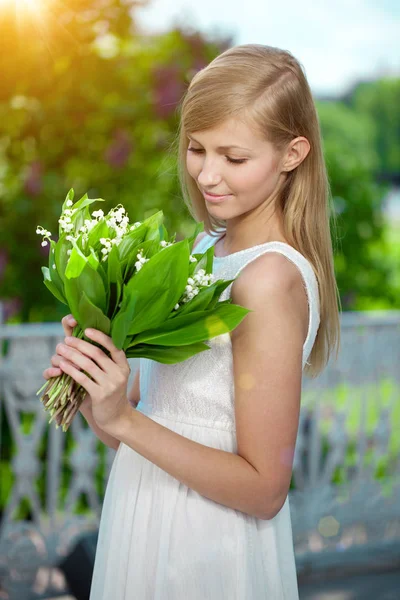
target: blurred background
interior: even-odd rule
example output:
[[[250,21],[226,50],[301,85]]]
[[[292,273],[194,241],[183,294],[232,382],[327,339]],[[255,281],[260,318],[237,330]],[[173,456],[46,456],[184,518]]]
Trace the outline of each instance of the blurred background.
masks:
[[[77,199],[84,194],[105,199],[104,212],[122,202],[132,223],[163,209],[167,231],[176,232],[179,239],[194,232],[194,223],[181,199],[174,155],[170,148],[180,119],[176,108],[193,75],[228,47],[244,43],[262,43],[290,50],[303,65],[314,95],[322,129],[324,149],[338,223],[338,237],[334,239],[336,273],[342,304],[342,347],[339,360],[315,381],[306,381],[291,493],[294,537],[302,597],[332,600],[400,598],[400,493],[399,478],[400,376],[400,5],[397,0],[320,2],[287,0],[284,5],[266,0],[201,0],[0,0],[0,343],[0,598],[51,598],[73,591],[76,599],[85,597],[83,576],[77,585],[57,564],[71,554],[72,542],[85,527],[95,536],[104,488],[114,452],[98,444],[79,416],[67,436],[49,426],[35,394],[62,331],[60,321],[66,312],[43,285],[41,267],[47,263],[48,247],[42,247],[37,225],[56,233],[62,202],[71,186]],[[81,550],[87,558],[89,572],[95,542]]]

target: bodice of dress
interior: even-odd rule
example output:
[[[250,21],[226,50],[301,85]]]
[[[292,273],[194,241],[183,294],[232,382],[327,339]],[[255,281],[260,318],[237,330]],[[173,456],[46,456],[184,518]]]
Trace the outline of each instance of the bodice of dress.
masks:
[[[148,415],[157,415],[173,420],[214,428],[235,431],[233,358],[230,334],[227,333],[210,339],[207,343],[210,348],[180,363],[169,365],[143,358],[140,359],[140,401],[136,409]],[[302,276],[308,300],[309,310],[309,324],[307,336],[303,346],[303,370],[313,346],[320,321],[318,283],[313,269],[309,261],[294,248],[282,242],[269,242],[222,257],[214,256],[213,271],[215,279],[235,279],[243,268],[260,255],[269,252],[280,252],[297,266]],[[203,253],[216,242],[216,238],[206,234],[195,248],[194,253]],[[230,297],[232,283],[221,294],[220,302]]]

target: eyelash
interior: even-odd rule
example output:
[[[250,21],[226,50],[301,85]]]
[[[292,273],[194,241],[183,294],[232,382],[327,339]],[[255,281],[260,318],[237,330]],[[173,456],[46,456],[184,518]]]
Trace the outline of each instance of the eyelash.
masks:
[[[229,162],[233,164],[241,164],[245,163],[247,159],[231,159],[230,157],[226,156],[226,157],[228,161]],[[203,150],[189,147],[188,150],[189,151],[197,153],[201,153]]]

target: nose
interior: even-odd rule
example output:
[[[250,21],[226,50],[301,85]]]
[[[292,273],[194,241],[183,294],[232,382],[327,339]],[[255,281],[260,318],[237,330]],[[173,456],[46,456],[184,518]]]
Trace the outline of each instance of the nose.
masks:
[[[220,183],[221,177],[211,165],[204,160],[203,166],[197,178],[198,182],[202,187],[207,188],[211,187],[216,186]]]

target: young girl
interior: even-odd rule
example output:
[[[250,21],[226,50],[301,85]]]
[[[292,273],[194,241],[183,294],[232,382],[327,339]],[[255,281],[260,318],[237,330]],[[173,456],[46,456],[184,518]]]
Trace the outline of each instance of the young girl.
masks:
[[[195,75],[181,103],[181,122],[179,130],[179,166],[183,195],[195,220],[204,222],[205,230],[196,241],[196,252],[203,252],[214,244],[214,278],[236,279],[221,296],[252,310],[232,333],[210,339],[210,349],[173,366],[141,358],[139,375],[128,397],[127,388],[129,366],[123,351],[117,351],[109,337],[95,330],[89,337],[111,351],[111,358],[87,342],[73,339],[58,347],[46,377],[67,372],[89,392],[81,411],[97,435],[107,444],[117,449],[104,500],[90,600],[297,600],[298,592],[288,496],[298,425],[303,371],[314,377],[324,368],[333,349],[339,347],[338,297],[329,224],[329,186],[321,147],[320,128],[311,92],[300,64],[289,52],[253,43],[228,49]],[[67,316],[62,320],[67,335],[76,323]],[[94,382],[83,374],[83,369],[92,375]]]

